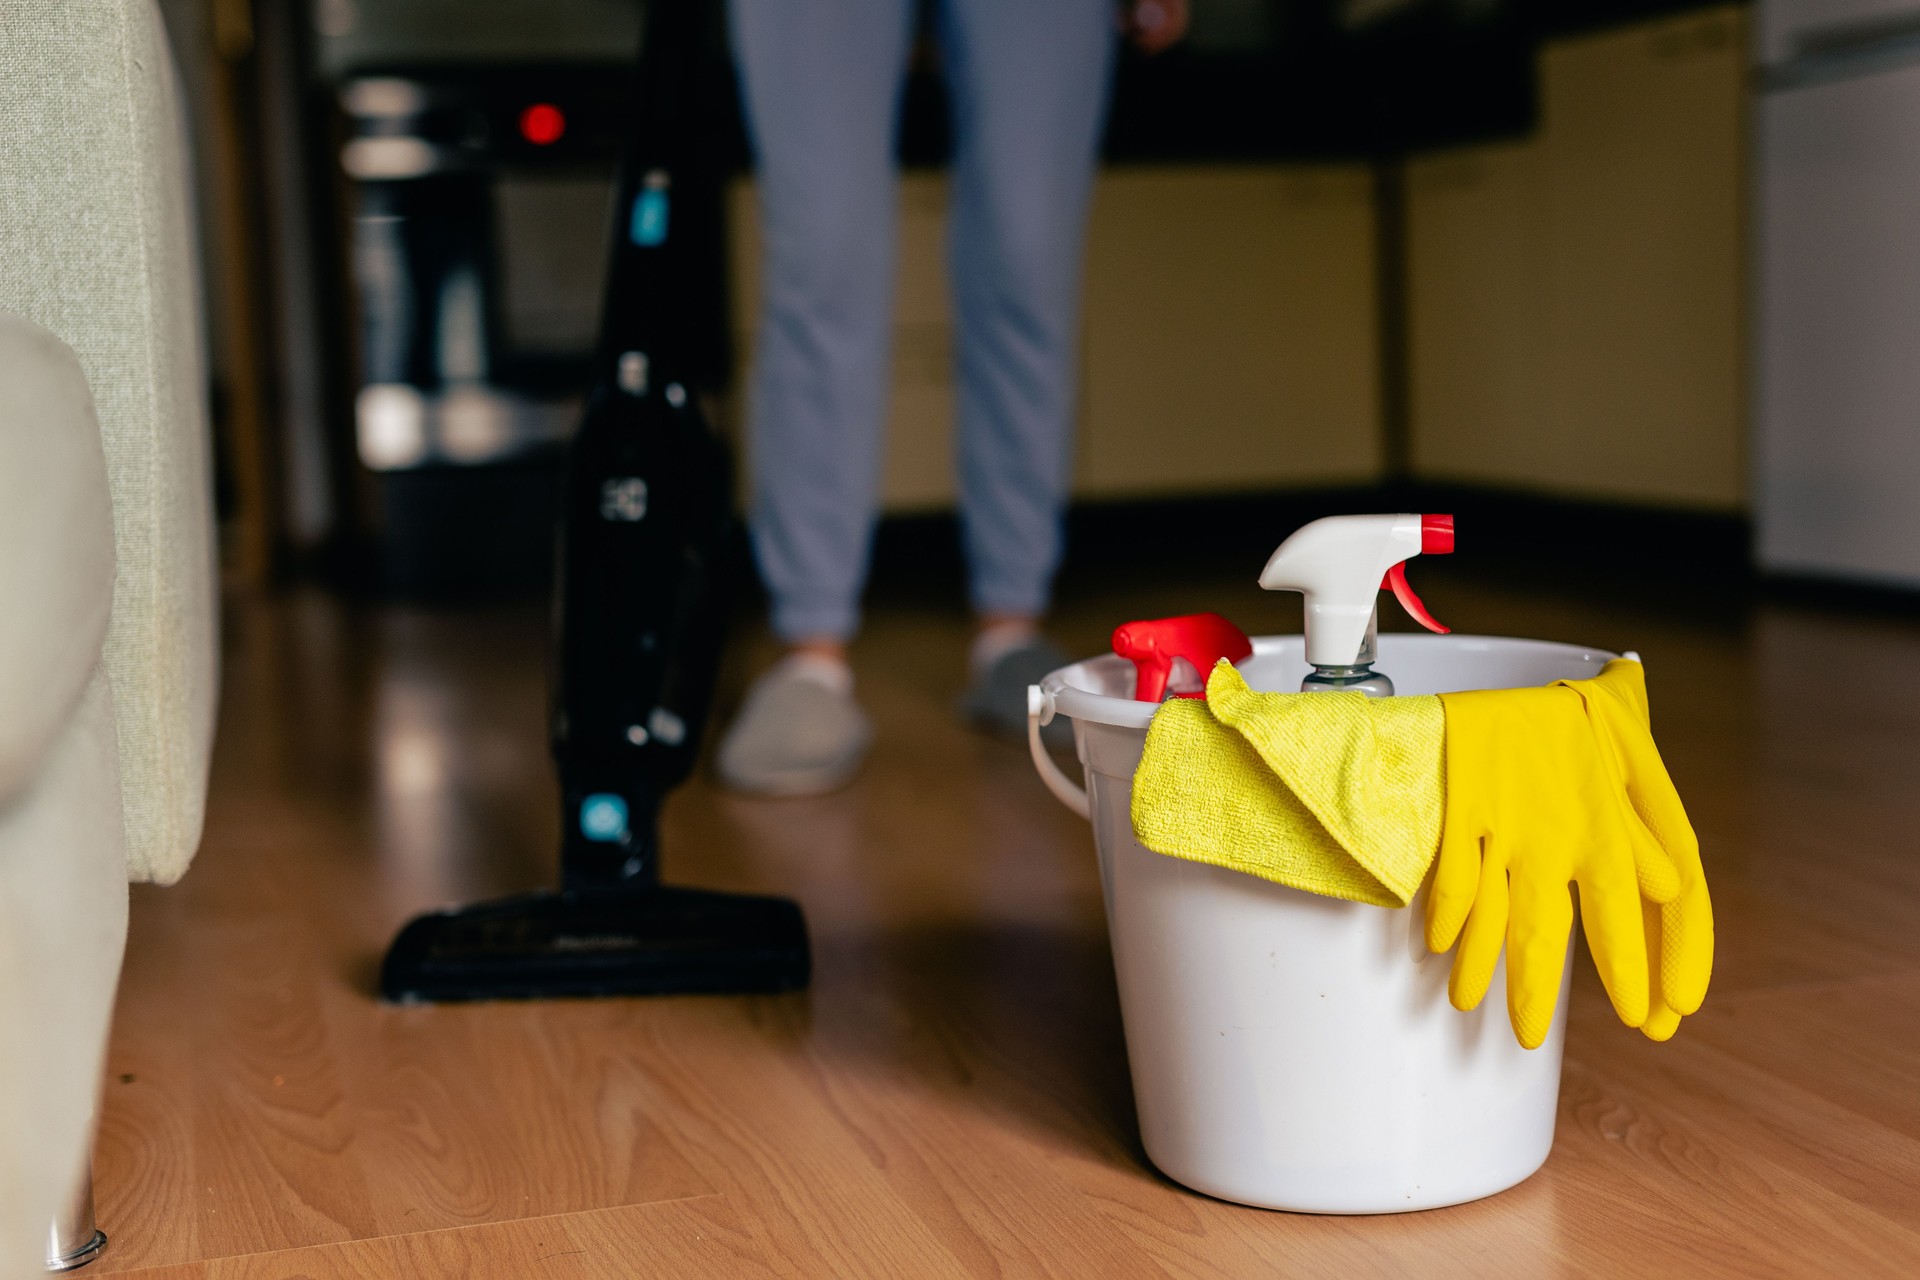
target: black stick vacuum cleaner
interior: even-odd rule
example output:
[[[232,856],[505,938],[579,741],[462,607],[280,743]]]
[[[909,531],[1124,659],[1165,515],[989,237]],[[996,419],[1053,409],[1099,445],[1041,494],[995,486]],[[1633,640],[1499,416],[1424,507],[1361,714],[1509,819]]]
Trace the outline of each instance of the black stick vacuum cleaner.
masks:
[[[724,589],[734,524],[729,452],[703,419],[686,378],[693,363],[687,317],[714,303],[699,254],[718,234],[721,212],[718,173],[693,128],[707,7],[699,0],[654,0],[649,4],[636,107],[622,178],[594,388],[566,464],[558,589],[551,737],[563,795],[560,889],[423,916],[406,924],[387,954],[380,979],[384,998],[403,1002],[646,994],[768,992],[805,987],[810,973],[804,917],[792,901],[660,885],[658,818],[663,799],[692,772],[717,670],[728,610]]]

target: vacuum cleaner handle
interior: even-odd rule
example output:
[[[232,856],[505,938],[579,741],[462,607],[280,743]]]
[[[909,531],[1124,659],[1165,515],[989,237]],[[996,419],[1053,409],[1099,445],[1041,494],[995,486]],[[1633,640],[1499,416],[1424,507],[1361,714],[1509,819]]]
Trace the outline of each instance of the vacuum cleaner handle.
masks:
[[[597,348],[596,382],[609,386],[633,386],[632,353],[643,355],[642,380],[662,385],[677,380],[716,386],[727,370],[725,144],[717,108],[725,87],[723,52],[712,31],[712,0],[649,0],[614,213],[612,245]]]

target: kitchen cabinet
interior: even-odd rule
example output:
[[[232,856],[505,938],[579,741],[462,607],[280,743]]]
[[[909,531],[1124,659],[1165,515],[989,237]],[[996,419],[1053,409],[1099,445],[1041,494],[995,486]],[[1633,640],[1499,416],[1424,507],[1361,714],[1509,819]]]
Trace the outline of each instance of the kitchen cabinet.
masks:
[[[1417,159],[1408,167],[1410,406],[1413,469],[1419,477],[1707,510],[1739,510],[1747,502],[1744,381],[1745,25],[1743,9],[1726,7],[1553,42],[1542,50],[1540,128],[1526,141],[1478,146]]]

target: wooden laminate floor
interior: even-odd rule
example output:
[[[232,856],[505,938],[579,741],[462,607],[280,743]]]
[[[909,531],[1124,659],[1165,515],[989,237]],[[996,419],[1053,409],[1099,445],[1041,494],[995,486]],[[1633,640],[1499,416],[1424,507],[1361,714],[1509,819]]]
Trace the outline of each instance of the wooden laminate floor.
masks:
[[[181,886],[137,889],[97,1157],[100,1216],[114,1243],[95,1273],[160,1277],[1065,1276],[1920,1276],[1920,624],[1765,607],[1650,602],[1617,590],[1592,602],[1443,578],[1426,591],[1436,613],[1463,628],[1637,648],[1647,657],[1659,740],[1701,832],[1718,914],[1719,961],[1708,1006],[1664,1047],[1617,1026],[1581,957],[1555,1150],[1542,1172],[1512,1191],[1469,1206],[1380,1219],[1290,1216],[1210,1201],[1156,1175],[1138,1146],[1090,834],[1041,789],[1020,749],[975,738],[951,718],[966,638],[959,614],[929,605],[878,608],[856,654],[880,746],[858,784],[823,800],[752,802],[695,782],[672,802],[666,824],[670,880],[798,895],[815,934],[816,982],[801,996],[386,1008],[369,995],[379,954],[400,921],[424,907],[541,885],[550,873],[557,804],[543,744],[543,609],[437,611],[343,605],[315,593],[231,605],[222,727],[205,849]],[[1298,608],[1235,581],[1082,591],[1061,614],[1058,638],[1087,654],[1124,618],[1216,606],[1256,630],[1289,628]],[[758,640],[736,654],[733,687],[766,649]]]

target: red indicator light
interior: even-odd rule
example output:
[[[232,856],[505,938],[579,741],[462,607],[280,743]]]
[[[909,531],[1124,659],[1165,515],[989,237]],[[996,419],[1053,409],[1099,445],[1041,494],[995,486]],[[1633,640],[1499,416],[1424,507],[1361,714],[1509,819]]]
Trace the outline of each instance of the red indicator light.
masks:
[[[557,107],[549,103],[537,103],[526,107],[519,117],[519,128],[522,135],[529,143],[541,146],[550,145],[562,137],[566,128],[565,114]]]

